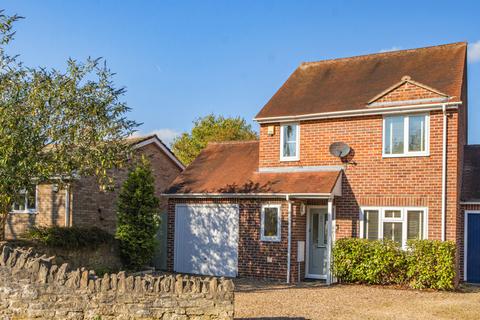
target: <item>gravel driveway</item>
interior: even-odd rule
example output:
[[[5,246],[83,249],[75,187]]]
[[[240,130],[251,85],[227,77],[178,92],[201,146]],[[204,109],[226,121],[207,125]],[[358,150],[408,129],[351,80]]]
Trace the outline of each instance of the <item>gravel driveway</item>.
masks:
[[[239,279],[236,283],[237,292],[235,299],[235,310],[237,319],[410,319],[480,319],[480,288],[471,286],[462,288],[459,292],[447,292],[421,291],[357,285],[336,285],[329,287],[317,282],[304,282],[297,286],[291,286],[273,282]]]

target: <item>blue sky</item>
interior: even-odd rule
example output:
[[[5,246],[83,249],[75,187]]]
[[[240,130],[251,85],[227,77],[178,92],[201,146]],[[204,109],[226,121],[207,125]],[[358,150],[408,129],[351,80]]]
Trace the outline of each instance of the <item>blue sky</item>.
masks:
[[[125,99],[132,109],[130,117],[142,123],[141,133],[158,132],[168,143],[175,134],[191,129],[193,119],[211,113],[244,117],[257,128],[252,119],[255,115],[301,62],[373,53],[384,50],[412,48],[461,41],[470,42],[469,85],[469,143],[480,143],[480,29],[478,22],[480,1],[336,1],[226,1],[102,1],[98,0],[68,1],[3,0],[0,6],[10,14],[17,13],[27,18],[16,25],[17,36],[9,51],[19,53],[26,65],[63,68],[68,57],[83,60],[89,56],[106,58],[109,66],[116,74],[115,83],[128,89]]]

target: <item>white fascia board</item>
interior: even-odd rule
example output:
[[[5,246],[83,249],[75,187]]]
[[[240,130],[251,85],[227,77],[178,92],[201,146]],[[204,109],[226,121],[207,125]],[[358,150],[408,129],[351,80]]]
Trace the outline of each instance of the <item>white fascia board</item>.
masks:
[[[444,104],[449,109],[457,109],[463,102],[449,102],[447,103],[423,104],[392,107],[375,108],[330,112],[309,114],[289,116],[270,117],[260,118],[254,118],[253,120],[258,122],[259,124],[297,121],[338,118],[374,115],[393,114],[398,114],[410,112],[425,112],[442,109]]]
[[[181,194],[162,194],[162,196],[172,198],[285,198],[287,195],[291,198],[303,198],[322,199],[326,199],[330,198],[334,194],[330,193],[274,193],[270,194],[266,193],[211,193],[183,193]]]
[[[259,173],[287,173],[310,172],[334,172],[343,170],[345,167],[341,165],[336,166],[297,166],[275,167],[260,167],[258,170]]]

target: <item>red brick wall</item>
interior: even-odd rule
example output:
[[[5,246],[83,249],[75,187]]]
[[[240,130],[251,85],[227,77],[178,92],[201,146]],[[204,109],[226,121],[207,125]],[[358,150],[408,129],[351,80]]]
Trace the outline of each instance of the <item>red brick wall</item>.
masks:
[[[410,101],[408,100],[425,99],[438,98],[442,96],[429,90],[423,88],[419,86],[407,82],[404,84],[375,101],[376,103],[389,102]]]
[[[343,164],[338,159],[330,155],[328,148],[333,141],[345,141],[353,150],[352,164],[346,165],[342,183],[343,195],[337,201],[337,238],[359,236],[359,206],[428,206],[428,239],[441,239],[442,155],[443,115],[441,111],[430,112],[430,155],[426,157],[382,158],[382,116],[372,116],[304,121],[300,122],[300,160],[291,162],[279,162],[280,135],[279,124],[275,124],[275,136],[267,136],[267,124],[260,126],[260,167],[309,166],[339,165]],[[459,242],[463,235],[463,228],[460,220],[459,197],[461,168],[460,153],[465,140],[464,112],[448,111],[447,166],[447,206],[446,227],[447,239]],[[463,250],[459,246],[458,253]]]
[[[260,167],[309,166],[342,165],[341,161],[328,153],[331,142],[342,141],[351,146],[353,155],[351,164],[346,166],[343,181],[343,195],[337,202],[337,223],[339,224],[338,237],[356,236],[358,232],[359,207],[377,205],[404,206],[415,206],[424,205],[429,207],[429,239],[441,239],[441,224],[442,138],[443,116],[441,111],[430,112],[430,156],[424,157],[382,158],[382,116],[373,116],[304,121],[300,123],[300,161],[279,162],[279,127],[277,123],[274,136],[267,136],[267,125],[262,125],[260,131]],[[456,240],[457,232],[458,190],[457,181],[459,173],[458,162],[458,111],[449,111],[448,121],[447,184],[447,239]]]

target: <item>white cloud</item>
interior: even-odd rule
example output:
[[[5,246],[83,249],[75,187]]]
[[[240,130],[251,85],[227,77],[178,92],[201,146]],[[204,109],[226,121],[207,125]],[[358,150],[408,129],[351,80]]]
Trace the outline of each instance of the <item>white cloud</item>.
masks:
[[[480,61],[480,40],[476,42],[469,45],[468,52],[468,56],[469,62],[476,62]]]
[[[162,141],[164,143],[168,146],[170,146],[174,139],[180,135],[181,133],[172,129],[167,128],[163,128],[161,129],[153,130],[153,131],[146,133],[140,132],[136,132],[132,135],[135,136],[147,135],[156,134]]]
[[[383,53],[388,52],[401,50],[401,47],[395,46],[393,46],[393,47],[380,50],[380,53]]]

